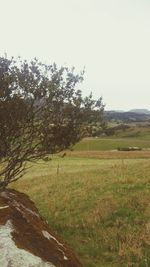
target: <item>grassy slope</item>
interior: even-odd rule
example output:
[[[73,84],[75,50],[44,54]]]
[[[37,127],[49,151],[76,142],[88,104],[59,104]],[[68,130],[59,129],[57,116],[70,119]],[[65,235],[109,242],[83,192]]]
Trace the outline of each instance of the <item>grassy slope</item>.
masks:
[[[86,138],[74,146],[74,150],[86,151],[90,151],[95,150],[93,151],[100,150],[111,150],[116,149],[119,147],[133,147],[135,146],[143,148],[150,148],[150,140],[144,140],[136,138],[101,138],[93,139],[95,138],[89,139],[91,138]]]
[[[140,127],[138,126],[134,127],[130,125],[130,128],[125,131],[120,130],[116,131],[115,135],[109,137],[97,138],[86,138],[74,146],[74,150],[77,151],[98,151],[102,150],[103,151],[108,150],[112,150],[116,149],[120,147],[133,147],[150,148],[150,127]]]
[[[150,266],[150,250],[147,245],[150,244],[150,198],[149,194],[150,172],[150,158],[144,159],[121,159],[117,158],[113,159],[98,159],[95,155],[95,158],[85,158],[79,157],[76,153],[76,157],[54,158],[54,160],[46,163],[40,162],[33,167],[24,178],[15,184],[16,188],[28,194],[35,202],[41,213],[48,221],[51,227],[57,231],[74,249],[80,257],[85,267],[106,267],[135,266],[146,267]]]

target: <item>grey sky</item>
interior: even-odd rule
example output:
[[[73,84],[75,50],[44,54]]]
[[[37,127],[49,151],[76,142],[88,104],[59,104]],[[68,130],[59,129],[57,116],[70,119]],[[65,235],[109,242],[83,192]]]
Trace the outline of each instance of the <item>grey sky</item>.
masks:
[[[71,66],[75,66],[78,71],[83,69],[84,65],[86,70],[85,80],[82,86],[85,95],[91,91],[93,91],[94,98],[102,95],[107,109],[120,109],[127,110],[131,108],[150,108],[150,0],[0,0],[1,13],[0,18],[0,54],[3,55],[5,51],[10,56],[19,56],[29,59],[35,56],[47,63],[55,62],[60,65],[65,64]]]

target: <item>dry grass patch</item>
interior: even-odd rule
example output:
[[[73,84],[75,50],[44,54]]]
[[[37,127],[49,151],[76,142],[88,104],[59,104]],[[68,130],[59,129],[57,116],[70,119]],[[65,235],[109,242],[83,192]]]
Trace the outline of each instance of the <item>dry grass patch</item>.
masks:
[[[68,151],[66,152],[69,157],[74,157],[89,158],[106,159],[141,159],[150,158],[150,150],[136,151],[101,151],[80,151],[76,150],[74,151]]]

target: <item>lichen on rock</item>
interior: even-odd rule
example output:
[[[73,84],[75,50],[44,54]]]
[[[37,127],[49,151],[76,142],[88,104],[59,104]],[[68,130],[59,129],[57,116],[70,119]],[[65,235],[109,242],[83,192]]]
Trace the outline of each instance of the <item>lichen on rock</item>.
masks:
[[[32,201],[24,194],[14,190],[8,189],[1,193],[0,194],[0,267],[21,267],[83,267],[73,252],[61,239],[58,235],[51,230],[46,222],[40,215],[37,209]]]

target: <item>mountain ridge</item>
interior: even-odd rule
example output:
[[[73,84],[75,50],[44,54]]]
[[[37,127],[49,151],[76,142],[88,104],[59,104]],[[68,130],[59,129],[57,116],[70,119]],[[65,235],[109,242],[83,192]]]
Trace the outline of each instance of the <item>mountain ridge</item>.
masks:
[[[150,110],[146,109],[132,109],[128,111],[131,112],[139,114],[150,114]]]
[[[150,110],[146,109],[141,109],[143,108],[139,109],[138,108],[136,109],[131,109],[127,111],[121,110],[106,110],[106,112],[113,113],[130,113],[143,114],[150,115]]]

